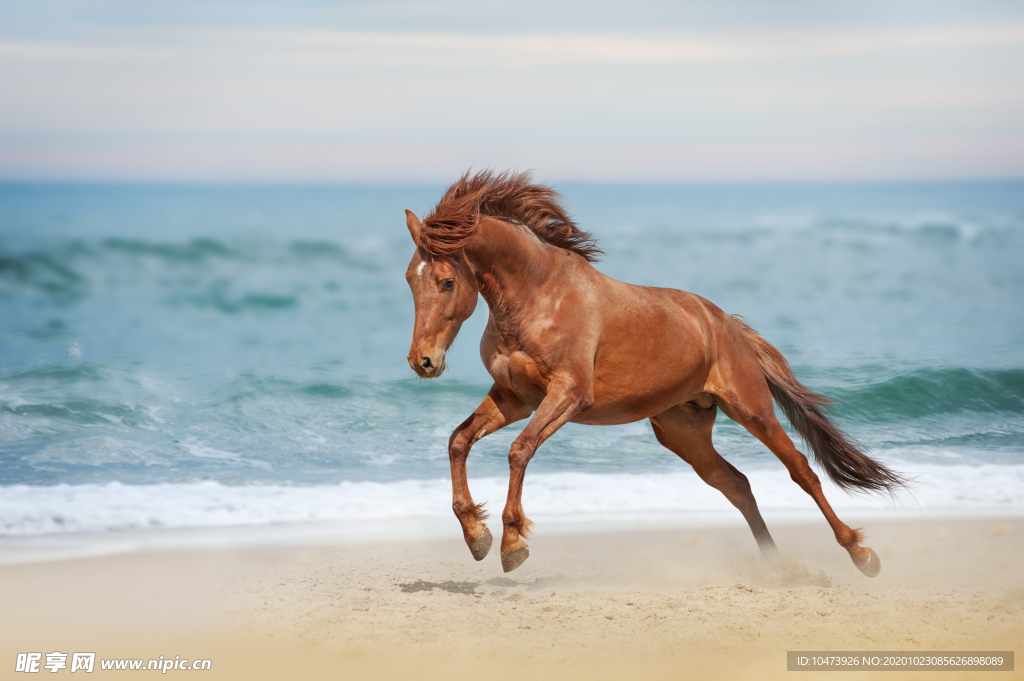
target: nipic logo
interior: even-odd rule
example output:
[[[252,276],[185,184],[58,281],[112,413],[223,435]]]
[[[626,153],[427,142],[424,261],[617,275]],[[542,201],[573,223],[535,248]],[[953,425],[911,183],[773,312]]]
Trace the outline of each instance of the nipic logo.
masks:
[[[42,659],[42,653],[18,653],[15,672],[39,673]],[[69,672],[83,671],[87,673],[93,673],[96,653],[72,653]],[[68,669],[67,659],[70,655],[57,651],[46,654],[46,665],[41,665],[51,673],[55,673],[62,669]]]
[[[17,653],[15,672],[38,673],[44,668],[53,674],[65,668],[72,673],[80,671],[93,673],[96,662],[96,653],[70,653],[70,666],[68,660],[69,654],[56,651],[45,654],[45,665],[42,653]],[[155,670],[165,674],[169,671],[203,671],[212,669],[212,659],[193,659],[176,656],[172,659],[161,656],[155,659],[100,659],[101,670],[122,671]]]

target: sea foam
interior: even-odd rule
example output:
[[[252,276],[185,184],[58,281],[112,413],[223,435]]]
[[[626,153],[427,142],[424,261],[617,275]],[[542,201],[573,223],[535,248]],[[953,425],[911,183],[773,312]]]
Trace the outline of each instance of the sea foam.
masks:
[[[41,486],[16,485],[0,487],[0,537],[171,528],[251,527],[293,523],[341,522],[450,517],[450,481],[443,479],[347,482],[327,485],[252,484],[232,486],[213,481],[130,485],[118,483]],[[635,474],[556,473],[527,476],[523,500],[528,514],[536,521],[565,523],[602,521],[743,522],[739,514],[720,494],[688,471],[664,474]],[[1024,515],[1024,465],[919,465],[900,468],[917,480],[910,490],[893,499],[876,495],[846,495],[826,482],[826,494],[840,517],[890,517],[911,518],[957,515]],[[791,481],[786,470],[754,470],[747,475],[766,521],[821,519],[814,502]],[[487,476],[469,481],[476,501],[486,501],[496,518],[505,500],[507,479]]]

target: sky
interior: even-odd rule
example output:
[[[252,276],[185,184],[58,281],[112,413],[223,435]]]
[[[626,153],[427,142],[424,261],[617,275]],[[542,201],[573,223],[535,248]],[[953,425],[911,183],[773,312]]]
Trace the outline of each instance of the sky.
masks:
[[[356,2],[189,0],[161,3],[133,0],[0,0],[0,180],[395,182],[450,180],[468,168],[535,169],[541,179],[617,182],[994,179],[1024,177],[1024,3],[988,0],[912,2],[864,0],[852,3],[794,0],[494,2],[453,0]]]

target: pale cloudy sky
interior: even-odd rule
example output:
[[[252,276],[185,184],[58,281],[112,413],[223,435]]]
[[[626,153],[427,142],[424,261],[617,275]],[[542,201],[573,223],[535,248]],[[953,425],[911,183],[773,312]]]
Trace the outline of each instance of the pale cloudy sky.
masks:
[[[360,181],[449,180],[467,167],[536,168],[543,179],[615,181],[966,178],[1024,177],[1024,3],[981,0],[915,2],[778,0],[584,2],[356,2],[193,0],[157,3],[128,0],[0,0],[0,179],[68,179]]]

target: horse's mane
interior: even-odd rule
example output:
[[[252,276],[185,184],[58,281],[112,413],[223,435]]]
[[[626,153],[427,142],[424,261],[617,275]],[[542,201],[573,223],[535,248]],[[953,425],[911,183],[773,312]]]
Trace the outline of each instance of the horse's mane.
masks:
[[[420,245],[432,255],[451,255],[466,245],[474,235],[480,215],[484,215],[507,219],[526,226],[541,239],[555,246],[577,253],[589,261],[594,261],[603,252],[598,248],[596,238],[576,226],[561,204],[561,196],[550,187],[533,183],[531,172],[514,173],[510,172],[501,173],[485,170],[470,177],[468,171],[447,189],[435,207],[423,220],[420,232]]]

